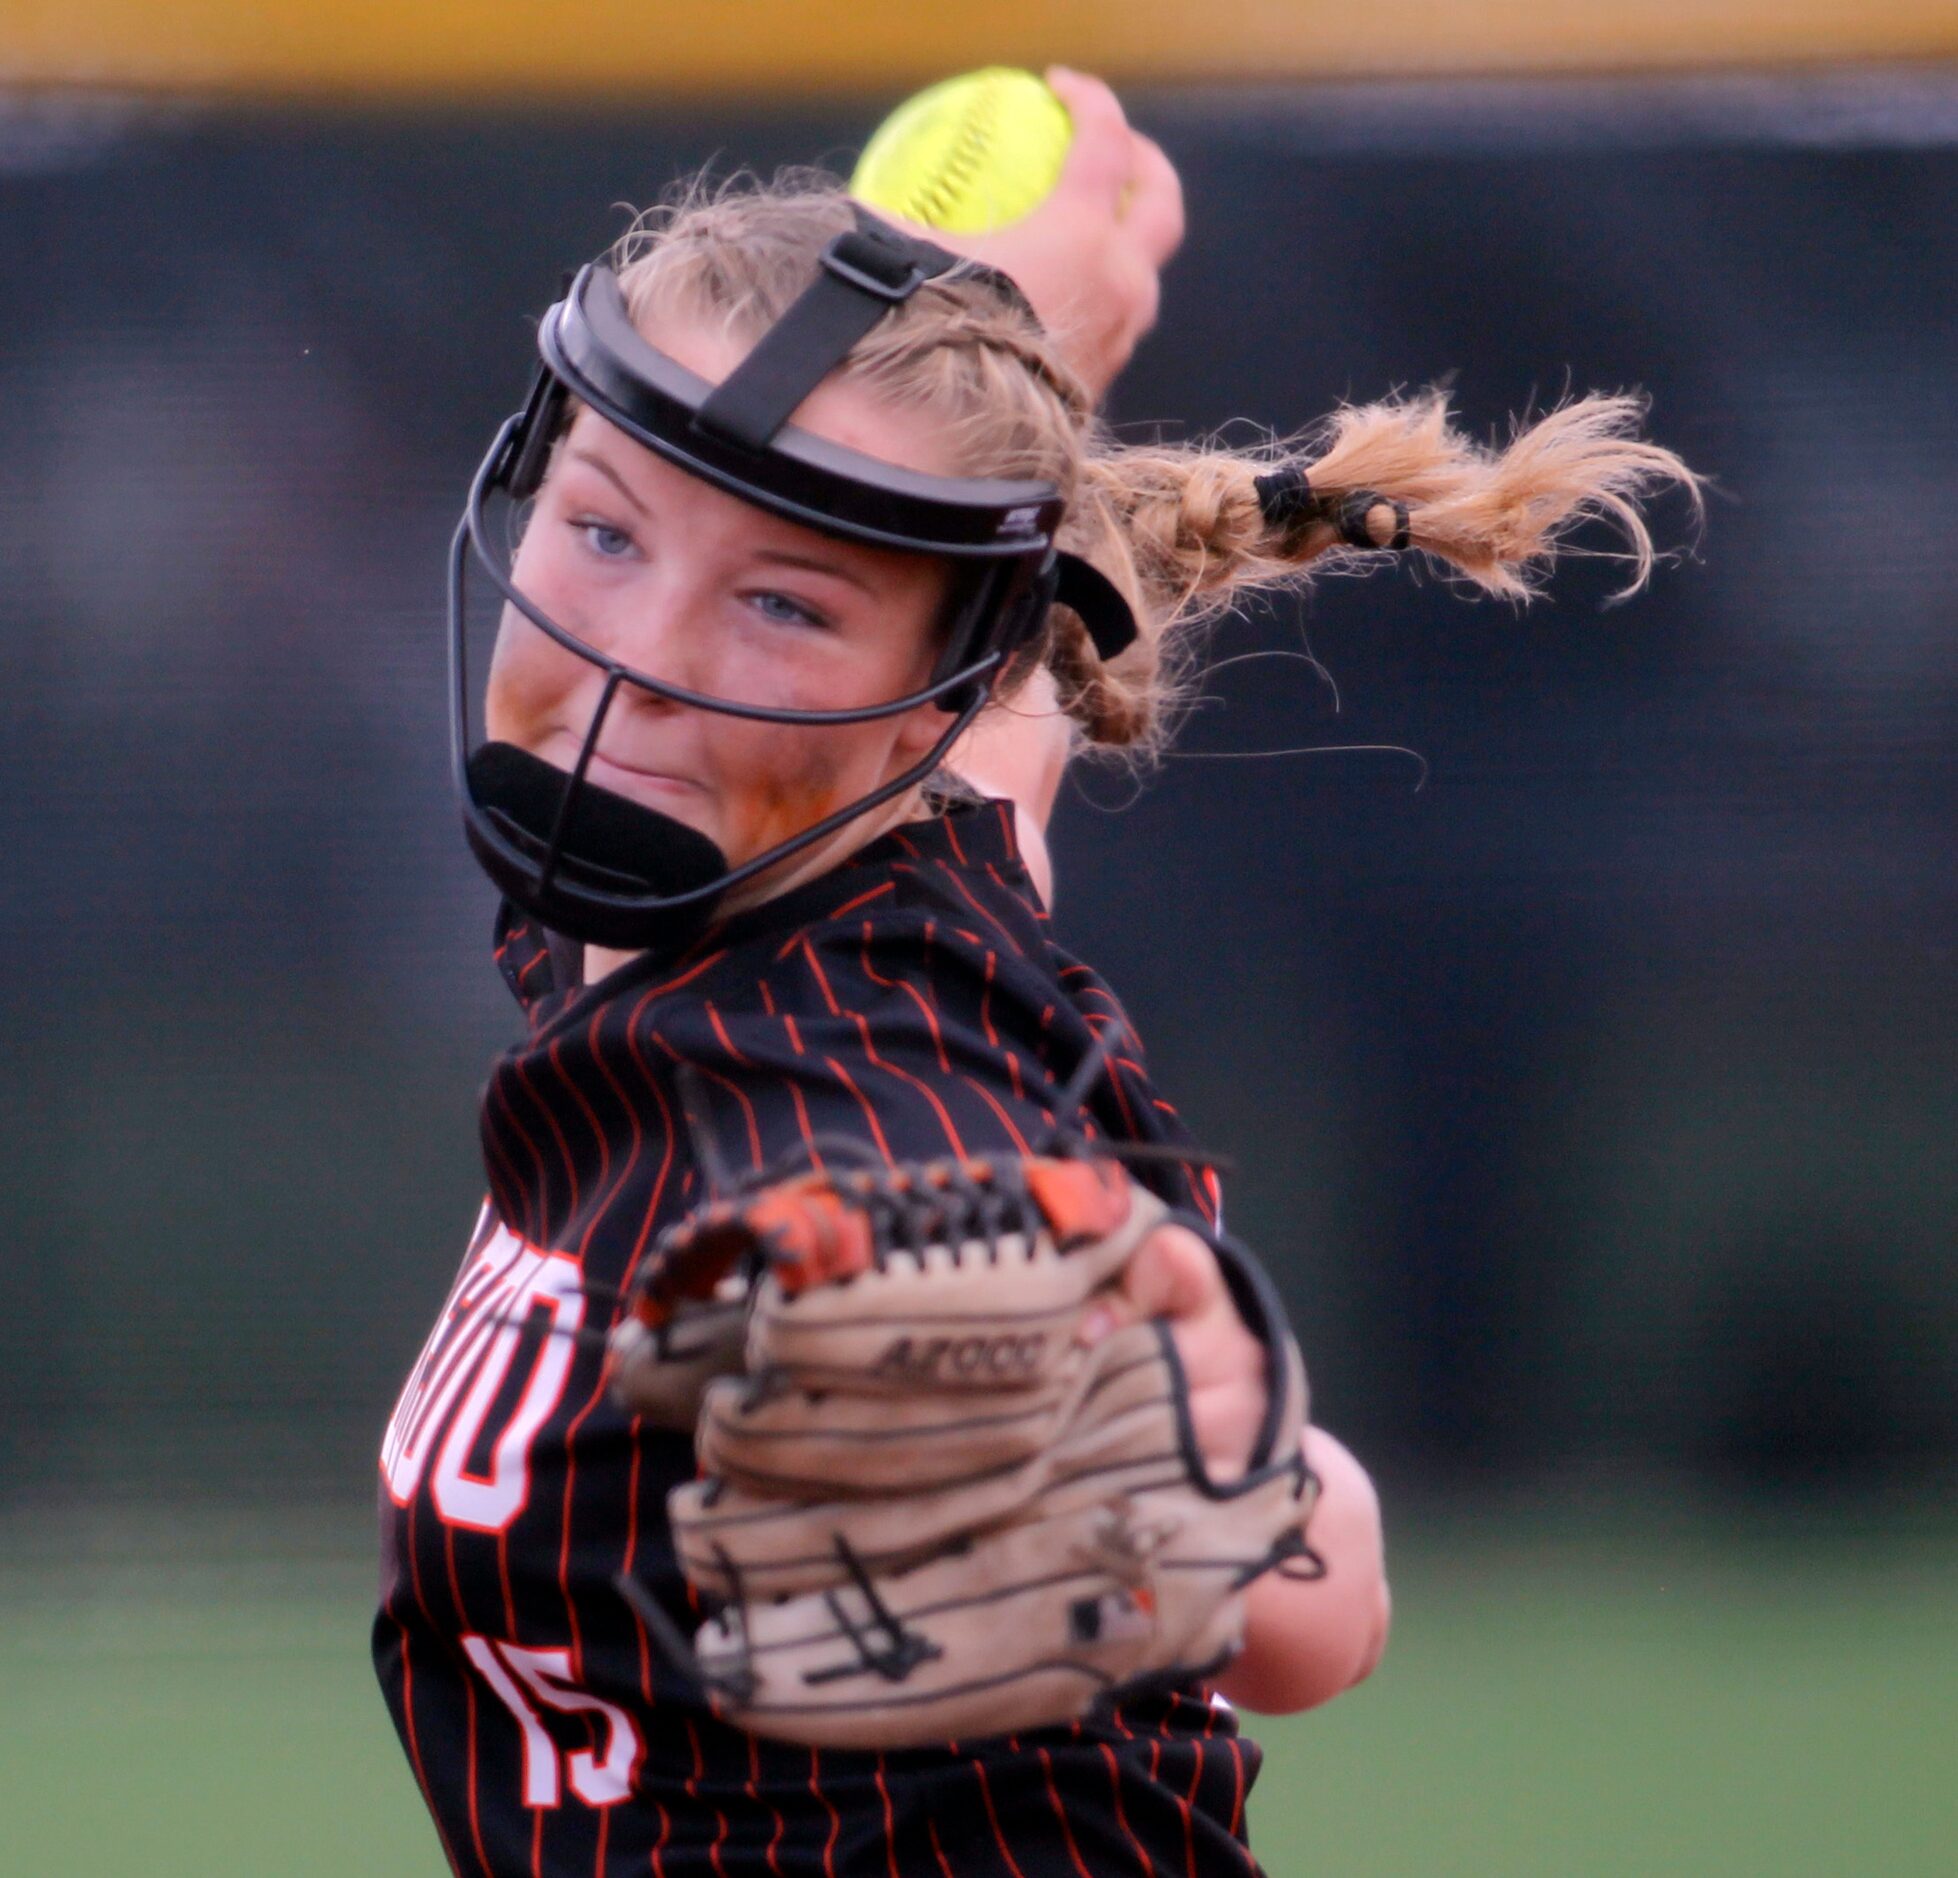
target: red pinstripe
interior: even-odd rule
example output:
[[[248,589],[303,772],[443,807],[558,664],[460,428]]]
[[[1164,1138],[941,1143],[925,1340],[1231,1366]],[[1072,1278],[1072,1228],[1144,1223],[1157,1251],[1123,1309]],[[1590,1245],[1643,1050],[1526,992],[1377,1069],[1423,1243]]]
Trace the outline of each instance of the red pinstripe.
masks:
[[[829,919],[840,919],[876,900],[895,891],[895,883],[886,881],[848,901],[830,912]]]
[[[455,1557],[455,1529],[444,1522],[443,1527],[444,1549],[452,1604],[456,1614],[458,1631],[467,1631],[473,1628],[469,1620],[457,1575]]]
[[[1070,1860],[1079,1878],[1094,1878],[1083,1862],[1073,1836],[1066,1812],[1054,1782],[1051,1756],[1044,1747],[1037,1752],[1049,1801],[1060,1827]]]
[[[1205,1769],[1205,1752],[1200,1742],[1192,1742],[1192,1775],[1187,1791],[1180,1799],[1184,1818],[1187,1878],[1195,1878],[1195,1859],[1192,1832],[1193,1811]]]
[[[829,1820],[829,1830],[823,1851],[823,1868],[826,1878],[834,1878],[834,1851],[840,1831],[840,1816],[821,1787],[819,1751],[812,1747],[810,1751],[809,1789],[812,1794],[824,1808]]]
[[[868,1062],[917,1090],[931,1107],[955,1155],[964,1158],[966,1150],[948,1111],[935,1092],[924,1082],[899,1066],[880,1057],[875,1050],[867,1020],[860,1013],[850,1012],[859,1031],[865,1055]]]
[[[733,1060],[745,1067],[751,1067],[751,1060],[735,1046],[718,1011],[710,999],[702,999],[702,1005],[717,1039]]]
[[[1018,1100],[1025,1101],[1026,1097],[1022,1081],[1018,1058],[1014,1052],[1007,1050],[1004,1054],[1014,1095]]]
[[[861,1105],[879,1151],[888,1163],[895,1164],[895,1159],[875,1112],[860,1088],[835,1057],[824,1058],[827,1065]]]
[[[419,1548],[414,1539],[419,1496],[411,1499],[406,1510],[407,1541],[406,1550],[409,1566],[411,1588],[414,1600],[421,1610],[423,1618],[432,1634],[441,1634],[440,1627],[436,1625],[426,1599],[421,1581],[419,1565]]]
[[[937,1015],[926,998],[907,980],[885,978],[870,964],[870,941],[873,928],[867,920],[863,928],[864,939],[861,963],[865,975],[882,990],[898,989],[909,996],[926,1023],[941,1070],[950,1073],[950,1064]]]
[[[1121,1830],[1135,1852],[1139,1867],[1145,1878],[1153,1878],[1152,1864],[1145,1849],[1136,1838],[1127,1820],[1122,1800],[1120,1769],[1114,1751],[1104,1742],[1099,1748],[1108,1769],[1116,1817]]]
[[[649,1240],[676,1150],[676,1136],[671,1109],[659,1082],[646,1063],[639,1046],[640,1025],[644,1012],[657,995],[657,991],[645,993],[634,1008],[625,1031],[628,1054],[659,1110],[665,1135],[665,1143],[662,1160],[637,1238],[628,1259],[622,1284],[629,1284]]]
[[[1032,1149],[1010,1114],[984,1086],[972,1077],[961,1074],[960,1080],[973,1090],[985,1102],[1002,1124],[1017,1153],[1024,1155],[1031,1155]]]
[[[689,964],[682,970],[641,992],[635,1010],[643,1009],[646,1004],[667,996],[693,982],[711,969],[727,956],[728,948],[723,947]],[[552,1025],[570,1029],[577,1018],[579,1001],[575,998],[550,1020]],[[540,1037],[537,1041],[541,1044],[547,1039]]]
[[[937,868],[986,924],[994,929],[1016,953],[1024,956],[1024,949],[1006,926],[974,896],[961,878],[947,863],[940,861]],[[979,943],[974,934],[974,942]]]
[[[880,1751],[875,1757],[874,1782],[881,1801],[884,1823],[887,1878],[900,1878],[895,1855],[894,1830],[894,1815],[886,1778],[885,1757]]]
[[[801,942],[801,948],[820,989],[831,1016],[841,1015],[837,1001],[814,950],[805,936]]]
[[[1026,1878],[1026,1874],[1015,1859],[1001,1829],[983,1762],[975,1757],[970,1763],[977,1776],[986,1813],[998,1848],[1014,1878]]]
[[[569,1580],[571,1539],[576,1478],[576,1435],[603,1397],[605,1386],[601,1373],[581,1409],[568,1424],[564,1433],[565,1479],[562,1500],[557,1578],[568,1626],[572,1665],[581,1681],[584,1674],[583,1634]],[[563,1064],[560,1040],[553,1040],[547,1049],[552,1068],[585,1117],[600,1148],[600,1166],[594,1203],[576,1255],[581,1266],[596,1226],[605,1209],[605,1196],[610,1190],[610,1147],[596,1114]],[[637,1158],[640,1138],[637,1121],[633,1116],[633,1145],[619,1177],[623,1183]],[[594,1059],[607,1079],[595,1045],[602,1011],[595,1013],[587,1033]]]
[[[497,1533],[497,1553],[499,1578],[504,1608],[506,1637],[514,1641],[520,1635],[510,1577],[508,1553],[508,1527]]]
[[[1119,1069],[1112,1065],[1104,1082],[1114,1095],[1123,1120],[1125,1133],[1131,1138],[1138,1138],[1138,1129],[1135,1115],[1130,1105]]]
[[[780,1868],[777,1856],[777,1849],[786,1827],[782,1812],[770,1802],[768,1806],[774,1828],[764,1853],[771,1872],[780,1877]],[[748,1738],[749,1772],[746,1790],[751,1801],[757,1797],[759,1776],[759,1743],[752,1734]]]
[[[698,1801],[698,1784],[704,1773],[704,1762],[697,1725],[692,1717],[686,1717],[685,1726],[692,1752],[693,1766],[691,1773],[683,1786],[690,1800]],[[716,1824],[716,1836],[709,1848],[710,1861],[716,1873],[725,1878],[724,1867],[719,1850],[727,1838],[727,1822],[725,1814],[719,1807],[710,1805]]]
[[[558,1581],[567,1617],[574,1670],[581,1681],[584,1675],[583,1638],[569,1581],[570,1543],[576,1475],[575,1435],[606,1394],[606,1382],[601,1372],[582,1408],[567,1426],[564,1438],[566,1473],[562,1502]]]
[[[529,1199],[530,1191],[519,1179],[518,1186],[527,1195],[518,1227],[523,1237],[535,1244],[541,1233],[537,1208],[544,1194],[545,1173],[541,1156],[536,1145],[515,1115],[515,1111],[496,1079],[492,1078],[485,1099],[497,1104],[508,1124],[528,1153],[537,1170],[536,1201]]]
[[[689,1068],[733,1096],[740,1106],[747,1130],[751,1160],[754,1167],[759,1168],[765,1162],[757,1116],[751,1101],[739,1085],[703,1064],[682,1056],[663,1035],[655,1033],[654,1040],[675,1063]],[[708,1119],[702,1116],[701,1121],[704,1128]]]
[[[594,1222],[602,1207],[602,1197],[608,1187],[610,1172],[610,1148],[603,1129],[594,1110],[563,1066],[560,1040],[554,1040],[548,1047],[548,1056],[552,1067],[585,1118],[599,1147],[600,1163],[593,1214]],[[588,1224],[580,1242],[578,1255],[582,1258],[583,1250],[590,1240],[592,1227]]]
[[[939,1841],[934,1820],[927,1813],[926,1821],[931,1844],[942,1878],[956,1878],[947,1862]]]
[[[627,1514],[627,1538],[621,1569],[628,1575],[632,1575],[636,1557],[639,1511],[642,1418],[635,1415],[630,1421],[630,1447]],[[649,1650],[644,1626],[634,1623],[633,1630],[639,1662],[639,1685],[644,1700],[650,1705],[653,1699]]]
[[[993,804],[996,823],[1006,852],[1016,866],[1022,864],[1022,856],[1018,839],[1017,820],[1012,805],[1003,799],[996,799]]]
[[[999,1037],[991,1018],[991,999],[997,964],[997,954],[989,948],[985,954],[984,978],[980,1009],[981,1021],[989,1046],[999,1049]]]
[[[602,1007],[593,1016],[587,1032],[588,1047],[593,1061],[630,1124],[631,1138],[626,1159],[608,1193],[593,1207],[588,1225],[578,1247],[578,1260],[583,1265],[598,1223],[610,1209],[612,1196],[624,1190],[637,1166],[644,1139],[637,1112],[623,1087],[613,1074],[599,1047],[600,1030],[604,1012]]]
[[[521,1230],[525,1222],[522,1180],[514,1164],[503,1150],[494,1130],[483,1127],[479,1132],[487,1158],[495,1164],[488,1169],[497,1217]],[[500,1169],[502,1180],[496,1178]]]
[[[662,1803],[655,1799],[653,1802],[659,1823],[654,1843],[649,1854],[649,1863],[655,1878],[665,1878],[665,1864],[663,1852],[671,1824],[670,1816]]]
[[[570,1202],[565,1218],[575,1218],[582,1205],[574,1158],[567,1140],[552,1111],[542,1103],[520,1057],[513,1064],[517,1077],[532,1101],[543,1113],[559,1152],[570,1194]]]
[[[456,1873],[462,1870],[441,1821],[427,1778],[421,1755],[413,1708],[413,1678],[410,1634],[405,1624],[390,1610],[389,1615],[401,1635],[401,1659],[403,1671],[403,1711],[409,1756],[416,1780],[435,1825],[447,1861]]]

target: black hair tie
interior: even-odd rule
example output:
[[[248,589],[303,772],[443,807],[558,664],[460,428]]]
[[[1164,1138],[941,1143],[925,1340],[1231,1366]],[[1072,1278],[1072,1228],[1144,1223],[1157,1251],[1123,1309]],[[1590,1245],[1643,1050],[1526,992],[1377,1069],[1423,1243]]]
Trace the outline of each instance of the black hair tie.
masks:
[[[1274,529],[1287,532],[1314,521],[1330,520],[1345,544],[1364,551],[1403,551],[1410,545],[1410,519],[1407,504],[1368,490],[1356,491],[1339,500],[1335,509],[1330,498],[1314,491],[1306,468],[1288,464],[1253,480],[1263,519]],[[1395,531],[1387,544],[1377,542],[1367,524],[1373,509],[1385,505],[1393,510]]]
[[[1410,517],[1406,503],[1370,491],[1355,491],[1343,500],[1338,511],[1337,524],[1342,541],[1354,548],[1369,551],[1403,551],[1410,545]],[[1368,518],[1374,509],[1383,505],[1392,508],[1396,529],[1388,543],[1378,543],[1368,525]]]
[[[1253,480],[1262,516],[1268,525],[1276,530],[1290,530],[1304,523],[1321,518],[1323,504],[1313,489],[1306,469],[1296,465],[1284,465]]]

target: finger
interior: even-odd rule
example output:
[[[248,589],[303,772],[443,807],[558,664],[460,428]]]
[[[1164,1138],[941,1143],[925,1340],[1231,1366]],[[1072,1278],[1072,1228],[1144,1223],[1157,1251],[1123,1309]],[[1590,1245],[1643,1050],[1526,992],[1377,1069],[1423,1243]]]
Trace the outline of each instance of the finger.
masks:
[[[1055,194],[1080,192],[1118,207],[1133,170],[1132,135],[1122,108],[1112,89],[1098,79],[1057,66],[1046,71],[1046,81],[1068,110],[1074,128],[1069,150],[1056,185]]]
[[[1124,225],[1129,235],[1152,265],[1159,268],[1176,252],[1183,239],[1186,226],[1184,196],[1180,176],[1159,143],[1139,133],[1132,133],[1134,164]]]
[[[1151,1233],[1136,1250],[1123,1275],[1122,1295],[1139,1316],[1166,1318],[1174,1322],[1201,1317],[1228,1297],[1220,1268],[1210,1247],[1185,1227],[1164,1224]]]

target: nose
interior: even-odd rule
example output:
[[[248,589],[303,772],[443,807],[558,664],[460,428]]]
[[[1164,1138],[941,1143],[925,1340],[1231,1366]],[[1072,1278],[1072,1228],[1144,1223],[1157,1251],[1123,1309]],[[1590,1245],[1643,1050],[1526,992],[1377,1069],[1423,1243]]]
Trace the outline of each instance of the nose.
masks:
[[[705,690],[701,660],[706,641],[702,609],[707,600],[679,562],[678,552],[669,552],[662,562],[634,569],[633,579],[587,597],[581,612],[585,623],[580,632],[604,663],[626,674],[619,698],[645,708],[671,709],[675,704],[636,679],[646,679],[692,691]]]

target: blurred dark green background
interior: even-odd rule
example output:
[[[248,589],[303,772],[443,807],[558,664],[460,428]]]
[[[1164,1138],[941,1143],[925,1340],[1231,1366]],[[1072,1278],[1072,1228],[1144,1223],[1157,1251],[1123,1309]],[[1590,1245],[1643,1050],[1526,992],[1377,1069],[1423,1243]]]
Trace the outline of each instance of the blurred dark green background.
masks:
[[[1928,72],[1787,79],[1137,94],[1132,111],[1184,169],[1192,235],[1114,414],[1131,426],[1301,425],[1338,401],[1449,376],[1475,430],[1571,388],[1645,386],[1656,434],[1718,480],[1703,549],[1617,609],[1611,565],[1580,561],[1521,617],[1407,569],[1227,625],[1220,654],[1312,646],[1341,699],[1294,661],[1221,671],[1184,751],[1406,743],[1433,768],[1373,755],[1172,762],[1148,785],[1089,775],[1060,814],[1060,934],[1124,990],[1165,1086],[1208,1143],[1236,1155],[1230,1221],[1277,1269],[1298,1316],[1322,1415],[1377,1471],[1400,1567],[1396,1650],[1369,1690],[1277,1731],[1263,1798],[1274,1871],[1938,1871],[1952,1846],[1950,1479],[1958,1438],[1954,962],[1958,934],[1958,78]],[[0,917],[6,969],[0,1167],[13,1233],[0,1273],[0,1615],[14,1818],[33,1872],[160,1871],[430,1870],[438,1862],[362,1667],[364,1508],[382,1419],[457,1262],[478,1195],[472,1094],[512,1019],[486,954],[491,897],[461,848],[444,772],[440,558],[469,469],[526,380],[533,322],[561,276],[690,164],[848,159],[888,98],[782,112],[266,111],[0,95]],[[63,1809],[37,1767],[112,1767],[119,1804]],[[251,1794],[274,1816],[339,1822],[274,1855]]]

